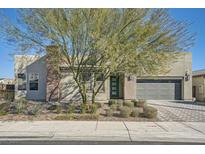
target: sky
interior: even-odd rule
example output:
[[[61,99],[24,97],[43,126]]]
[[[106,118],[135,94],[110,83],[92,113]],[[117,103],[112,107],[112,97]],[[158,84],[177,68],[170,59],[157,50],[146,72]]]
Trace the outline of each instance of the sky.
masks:
[[[178,20],[183,20],[192,23],[189,28],[190,31],[197,34],[196,37],[195,45],[190,49],[190,52],[192,52],[192,69],[194,70],[205,69],[205,9],[169,9],[171,16]],[[14,52],[14,49],[13,49],[6,44],[2,42],[0,42],[0,78],[14,78],[14,65],[13,56],[10,54]],[[0,9],[0,11],[2,11],[14,21],[16,20],[16,10],[14,9]]]

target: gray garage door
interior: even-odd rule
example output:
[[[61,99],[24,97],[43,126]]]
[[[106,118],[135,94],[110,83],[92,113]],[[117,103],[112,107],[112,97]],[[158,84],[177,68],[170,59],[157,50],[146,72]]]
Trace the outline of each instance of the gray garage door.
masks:
[[[136,89],[137,87],[136,94],[137,99],[148,99],[165,100],[180,100],[181,98],[181,80],[156,80],[138,79],[136,85],[137,83]]]

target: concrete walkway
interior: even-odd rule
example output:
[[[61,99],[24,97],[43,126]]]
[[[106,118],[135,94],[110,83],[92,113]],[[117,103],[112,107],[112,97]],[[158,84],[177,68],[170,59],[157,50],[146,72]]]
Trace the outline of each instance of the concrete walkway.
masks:
[[[81,143],[84,144],[99,144],[103,143],[124,144],[205,144],[205,123],[195,122],[127,122],[89,121],[36,121],[32,122],[26,121],[10,122],[6,122],[0,121],[0,144],[75,144]]]

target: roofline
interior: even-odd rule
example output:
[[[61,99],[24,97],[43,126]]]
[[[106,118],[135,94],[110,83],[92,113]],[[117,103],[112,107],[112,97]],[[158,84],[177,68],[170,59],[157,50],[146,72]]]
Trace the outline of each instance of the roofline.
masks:
[[[194,72],[201,71],[205,71],[205,69],[201,69],[197,70],[192,71]]]
[[[205,77],[205,72],[204,74],[194,75],[191,76],[193,77]]]

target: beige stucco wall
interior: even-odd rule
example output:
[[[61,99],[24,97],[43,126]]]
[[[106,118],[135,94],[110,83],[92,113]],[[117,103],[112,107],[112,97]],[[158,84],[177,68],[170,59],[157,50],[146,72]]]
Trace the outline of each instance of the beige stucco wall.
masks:
[[[200,101],[204,101],[205,97],[205,79],[202,75],[201,77],[193,77],[193,86],[196,86],[196,100]]]
[[[125,100],[129,100],[136,99],[136,77],[132,76],[129,77],[128,75],[125,75],[124,82],[124,98]]]
[[[80,101],[81,97],[79,91],[75,82],[73,79],[72,74],[70,73],[66,73],[62,79],[61,78],[60,84],[60,88],[62,95],[62,101],[66,102],[73,101]],[[104,87],[105,91],[103,93],[102,91],[98,93],[96,97],[96,101],[103,102],[105,102],[109,100],[109,80],[106,80],[104,84],[105,88]],[[91,91],[88,91],[87,93],[88,101],[91,101],[91,97],[92,95]]]

